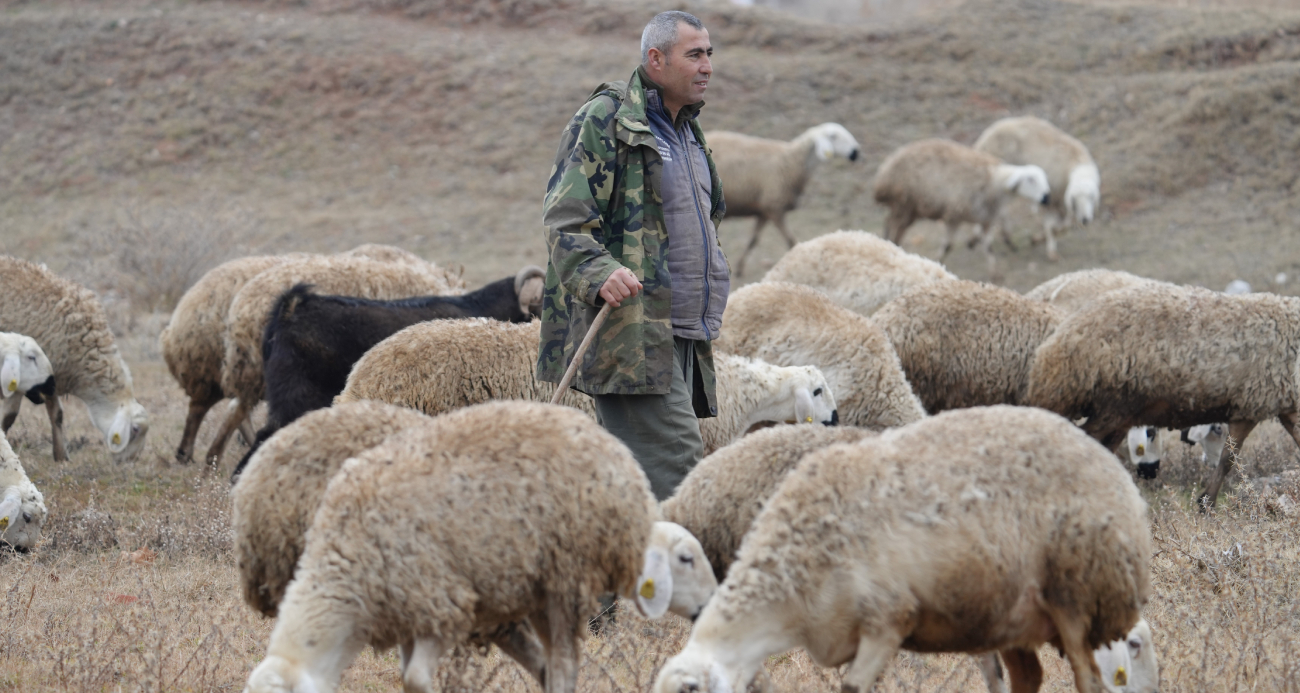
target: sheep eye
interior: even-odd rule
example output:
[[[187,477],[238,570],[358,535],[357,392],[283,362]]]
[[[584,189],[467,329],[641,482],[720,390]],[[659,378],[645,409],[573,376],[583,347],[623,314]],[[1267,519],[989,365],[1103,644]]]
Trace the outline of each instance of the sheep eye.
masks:
[[[683,563],[689,565],[693,565],[694,561],[693,560],[693,556],[687,554],[685,555],[679,556],[679,560]]]
[[[812,393],[814,397],[821,396],[823,390],[822,388],[819,388],[815,389],[813,393]]]
[[[32,519],[32,517],[30,513],[24,512],[22,515],[23,519],[25,523],[31,523]]]

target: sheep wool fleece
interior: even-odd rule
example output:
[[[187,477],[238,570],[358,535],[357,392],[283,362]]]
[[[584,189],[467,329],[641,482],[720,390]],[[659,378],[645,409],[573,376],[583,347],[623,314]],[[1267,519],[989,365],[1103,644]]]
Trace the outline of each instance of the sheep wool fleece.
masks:
[[[564,129],[547,187],[543,215],[550,259],[543,297],[542,331],[537,368],[538,380],[557,383],[602,305],[598,290],[616,269],[627,266],[643,285],[643,291],[612,312],[585,355],[574,380],[575,389],[593,395],[669,395],[673,380],[674,340],[672,320],[672,282],[668,268],[668,233],[664,212],[662,159],[647,114],[647,87],[638,71],[626,82],[610,82],[597,88]],[[717,415],[712,352],[708,341],[695,341],[693,409],[701,417]],[[710,180],[709,221],[716,227],[725,212],[721,182],[711,159],[707,159]],[[686,119],[694,137],[708,151],[702,131],[694,118]]]

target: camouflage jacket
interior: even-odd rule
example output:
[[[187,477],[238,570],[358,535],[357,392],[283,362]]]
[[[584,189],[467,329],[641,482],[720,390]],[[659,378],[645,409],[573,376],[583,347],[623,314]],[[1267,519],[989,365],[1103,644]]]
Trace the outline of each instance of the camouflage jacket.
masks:
[[[575,351],[604,302],[597,294],[607,278],[621,265],[629,268],[643,285],[643,291],[614,309],[587,351],[575,377],[573,388],[589,394],[669,394],[674,353],[670,283],[667,266],[668,235],[662,210],[661,185],[662,164],[646,113],[645,79],[639,68],[629,81],[605,83],[596,89],[564,130],[547,187],[543,214],[550,258],[543,297],[542,330],[537,371],[539,380],[558,383]],[[695,410],[700,418],[717,415],[714,368],[709,342],[696,341]],[[716,227],[725,212],[720,181],[710,155],[708,162],[712,184],[711,217]],[[697,140],[708,147],[694,117],[703,103],[683,108]]]

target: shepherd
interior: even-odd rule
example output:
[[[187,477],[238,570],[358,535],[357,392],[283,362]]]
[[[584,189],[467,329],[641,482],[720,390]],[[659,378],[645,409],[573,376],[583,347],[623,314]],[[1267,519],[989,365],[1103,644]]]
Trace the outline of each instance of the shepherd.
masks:
[[[697,119],[712,72],[710,35],[698,18],[683,11],[658,13],[645,27],[641,42],[641,64],[628,80],[599,85],[564,129],[547,187],[543,212],[549,255],[543,302],[537,378],[557,383],[605,303],[613,308],[581,360],[572,387],[593,397],[599,423],[628,446],[648,476],[657,499],[666,499],[704,454],[698,419],[718,414],[711,343],[719,334],[729,289],[730,269],[717,238],[716,227],[725,213],[721,184]]]

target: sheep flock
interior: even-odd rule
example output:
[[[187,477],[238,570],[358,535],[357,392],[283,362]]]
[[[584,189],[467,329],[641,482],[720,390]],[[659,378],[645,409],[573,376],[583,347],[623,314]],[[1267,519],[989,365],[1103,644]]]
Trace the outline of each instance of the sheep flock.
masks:
[[[959,278],[942,265],[963,225],[970,226],[996,280],[993,240],[1008,237],[1006,209],[1023,203],[1042,215],[1047,258],[1056,261],[1063,229],[1099,220],[1101,174],[1085,144],[1038,117],[995,121],[971,146],[937,138],[904,144],[879,162],[870,191],[887,213],[881,232],[836,230],[797,244],[785,223],[818,166],[838,157],[856,163],[866,151],[842,125],[823,122],[786,141],[722,131],[707,133],[731,215],[757,218],[735,277],[770,221],[791,247],[763,278],[733,291],[716,341],[718,412],[700,423],[706,456],[675,489],[653,485],[626,446],[598,425],[590,397],[574,388],[550,405],[555,386],[535,378],[546,271],[529,264],[482,287],[468,287],[452,258],[430,260],[393,246],[367,244],[336,255],[300,252],[239,257],[213,267],[180,297],[156,346],[188,408],[180,430],[153,429],[98,295],[41,264],[0,255],[0,545],[37,557],[53,512],[7,437],[25,400],[46,410],[52,459],[63,463],[87,445],[105,446],[117,466],[136,464],[146,454],[229,479],[229,528],[242,602],[276,622],[244,689],[252,693],[335,691],[364,648],[397,651],[396,673],[405,691],[437,691],[437,672],[464,646],[499,651],[545,692],[574,692],[594,616],[612,608],[618,619],[690,618],[689,637],[667,648],[650,685],[656,693],[734,693],[768,688],[765,661],[800,648],[820,667],[842,668],[843,692],[869,692],[901,651],[972,655],[990,693],[1038,691],[1043,682],[1042,645],[1060,652],[1079,693],[1157,693],[1160,633],[1142,614],[1153,596],[1151,486],[1174,439],[1201,446],[1206,475],[1194,506],[1213,513],[1252,431],[1274,419],[1300,448],[1300,298],[1181,285],[1103,268],[1062,274],[1027,292]],[[900,245],[910,225],[939,220],[948,232],[940,258],[920,257]],[[98,436],[73,441],[63,431],[67,398],[79,399]],[[194,454],[208,412],[217,409],[206,451]],[[268,404],[260,431],[252,425],[259,402]]]

